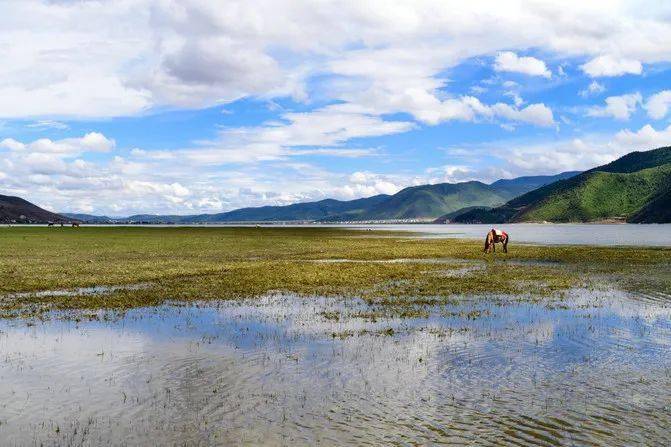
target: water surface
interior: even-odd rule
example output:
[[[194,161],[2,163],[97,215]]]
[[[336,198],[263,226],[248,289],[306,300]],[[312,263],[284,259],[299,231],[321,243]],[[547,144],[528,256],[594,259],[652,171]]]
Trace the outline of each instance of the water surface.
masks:
[[[483,239],[489,229],[496,227],[508,232],[512,243],[517,242],[540,244],[585,245],[602,245],[615,246],[619,245],[634,246],[671,246],[671,224],[494,224],[446,224],[442,225],[430,224],[415,224],[411,225],[391,224],[382,224],[378,225],[364,225],[348,226],[359,229],[371,228],[376,230],[405,231],[420,233],[432,237],[450,237]]]
[[[499,228],[508,232],[511,238],[511,243],[519,242],[539,244],[630,246],[656,246],[671,247],[671,224],[534,224],[530,223],[514,224],[350,224],[297,224],[267,223],[262,225],[250,224],[178,224],[174,225],[158,224],[146,224],[141,227],[255,227],[259,226],[272,228],[299,227],[340,228],[362,230],[404,231],[415,233],[421,237],[447,237],[484,239],[487,232],[493,227]],[[116,225],[104,224],[87,224],[86,226],[100,227],[113,226],[127,226],[134,227],[139,225],[120,224]]]
[[[671,440],[671,313],[666,295],[633,296],[620,292],[575,290],[567,299],[525,303],[502,297],[472,300],[464,298],[462,304],[425,307],[422,317],[385,318],[381,309],[356,300],[270,296],[260,300],[183,306],[172,305],[132,310],[125,314],[97,313],[98,320],[59,320],[56,313],[50,321],[1,320],[0,325],[0,437],[5,445],[212,444],[321,445],[354,444],[443,444],[588,445],[668,445]]]

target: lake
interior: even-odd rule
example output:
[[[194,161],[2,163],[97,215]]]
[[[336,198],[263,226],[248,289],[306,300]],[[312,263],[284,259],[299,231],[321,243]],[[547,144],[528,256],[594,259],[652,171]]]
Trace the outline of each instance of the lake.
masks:
[[[275,223],[258,225],[262,227],[331,227],[363,230],[402,231],[417,233],[423,237],[443,237],[484,239],[487,232],[493,227],[502,229],[510,233],[511,243],[520,242],[538,244],[604,245],[651,246],[671,246],[671,224],[534,224],[530,223],[512,224],[284,224]],[[141,227],[255,227],[257,224],[221,224],[181,225],[148,224]],[[91,224],[85,226],[137,226],[141,225],[117,225]]]
[[[503,297],[470,300],[465,296],[459,304],[435,307],[422,317],[390,318],[368,317],[372,305],[355,299],[300,298],[292,295],[269,295],[259,300],[152,307],[132,310],[124,314],[101,312],[78,321],[53,314],[49,321],[0,320],[0,437],[5,445],[93,445],[144,444],[161,445],[254,444],[275,445],[410,444],[491,445],[505,441],[519,445],[668,445],[671,441],[671,308],[666,294],[631,294],[615,291],[598,292],[576,289],[563,299],[525,303]]]
[[[404,231],[423,234],[429,237],[483,238],[492,227],[499,228],[509,233],[511,243],[518,242],[541,244],[616,245],[643,246],[671,246],[671,224],[496,224],[492,225],[476,224],[446,224],[442,225],[428,224],[414,224],[410,225],[394,224],[363,225],[347,226],[362,229],[371,228],[375,230]]]

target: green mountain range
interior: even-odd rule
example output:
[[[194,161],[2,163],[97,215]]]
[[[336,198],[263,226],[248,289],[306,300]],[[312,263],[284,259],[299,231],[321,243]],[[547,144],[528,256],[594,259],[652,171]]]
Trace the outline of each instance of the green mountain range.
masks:
[[[499,180],[489,184],[475,181],[414,186],[406,188],[393,195],[382,195],[347,201],[329,199],[283,206],[271,206],[244,208],[216,214],[182,215],[136,215],[122,218],[64,213],[60,215],[48,212],[18,197],[0,196],[0,222],[57,222],[73,219],[89,222],[200,223],[298,221],[320,222],[390,220],[433,220],[437,222],[492,223],[545,221],[554,222],[585,222],[611,220],[644,223],[671,222],[671,146],[648,151],[630,153],[610,163],[581,173],[569,172],[551,176],[538,176]]]
[[[192,215],[136,215],[120,218],[64,213],[64,215],[92,223],[109,222],[191,223],[298,221],[317,221],[326,222],[349,221],[390,220],[431,220],[447,213],[461,212],[469,207],[480,206],[491,207],[500,205],[522,192],[526,192],[545,184],[573,176],[577,172],[567,172],[558,175],[525,177],[497,181],[489,185],[481,182],[473,181],[452,184],[446,183],[408,187],[393,195],[377,195],[372,197],[346,201],[329,199],[313,202],[300,203],[284,206],[270,206],[243,208],[224,213]]]
[[[632,152],[608,164],[591,169],[571,178],[551,183],[517,197],[503,205],[492,209],[473,209],[453,217],[453,222],[476,223],[529,222],[538,221],[561,222],[585,222],[611,220],[635,222],[671,222],[671,214],[669,205],[671,201],[671,146],[645,152]]]

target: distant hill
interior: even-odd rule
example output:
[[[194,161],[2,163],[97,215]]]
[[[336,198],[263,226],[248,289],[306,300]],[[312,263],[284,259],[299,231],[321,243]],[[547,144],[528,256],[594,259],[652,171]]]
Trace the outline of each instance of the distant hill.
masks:
[[[546,175],[536,176],[524,176],[511,179],[504,179],[496,181],[490,185],[502,193],[512,198],[516,197],[520,195],[556,181],[570,178],[580,174],[580,171],[569,171],[550,176]]]
[[[299,220],[304,221],[327,220],[336,218],[344,220],[355,219],[364,214],[370,209],[380,205],[389,199],[389,195],[377,195],[372,197],[346,201],[327,199],[315,202],[300,203],[284,206],[269,206],[250,208],[244,208],[220,214],[198,216],[198,221],[211,222],[252,221],[286,221]]]
[[[85,222],[94,223],[109,223],[114,222],[118,219],[112,217],[104,216],[100,216],[88,214],[80,213],[59,213],[63,216],[69,219]]]
[[[519,195],[556,181],[573,177],[580,172],[575,171],[568,171],[556,175],[534,176],[527,176],[510,179],[504,179],[496,181],[486,186],[498,197],[502,199],[499,202],[483,200],[476,200],[469,203],[466,201],[462,201],[463,207],[451,210],[437,218],[435,223],[445,223],[450,222],[457,216],[467,212],[477,213],[487,211],[493,207],[500,205],[506,201]]]
[[[346,201],[332,199],[281,206],[270,206],[243,208],[223,213],[191,215],[150,215],[144,214],[112,219],[106,216],[94,216],[79,214],[67,214],[85,221],[95,223],[114,221],[129,222],[164,223],[214,223],[239,222],[304,221],[319,221],[324,222],[382,220],[432,220],[438,217],[471,207],[492,207],[500,205],[515,196],[556,180],[573,176],[573,171],[556,175],[525,177],[507,180],[499,180],[489,185],[475,181],[414,186],[406,188],[393,195],[378,195],[371,197]]]
[[[469,206],[494,206],[505,202],[509,197],[489,185],[475,181],[471,181],[453,184],[446,183],[408,187],[367,209],[355,216],[347,216],[339,215],[327,220],[392,220],[415,219],[433,219],[441,215]]]
[[[644,152],[632,152],[608,164],[597,167],[571,178],[555,182],[522,195],[499,207],[489,210],[470,210],[453,218],[455,222],[473,223],[477,222],[488,223],[538,221],[563,222],[583,222],[607,220],[617,220],[635,222],[670,222],[669,211],[671,176],[671,146]]]
[[[47,211],[19,197],[0,195],[0,223],[27,223],[68,222],[71,220],[64,216]]]

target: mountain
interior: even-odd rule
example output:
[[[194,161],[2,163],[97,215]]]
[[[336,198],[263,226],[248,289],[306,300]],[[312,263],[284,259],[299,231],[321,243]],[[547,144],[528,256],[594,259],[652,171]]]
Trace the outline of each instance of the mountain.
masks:
[[[300,203],[284,206],[268,206],[238,209],[225,213],[210,215],[205,215],[196,221],[211,222],[254,221],[283,221],[300,220],[304,221],[327,220],[332,219],[337,216],[340,220],[354,219],[363,214],[369,209],[374,208],[390,199],[389,195],[377,195],[372,197],[346,201],[327,199],[315,202]]]
[[[642,208],[630,217],[629,222],[634,223],[667,223],[671,222],[671,184],[668,189],[650,201]]]
[[[556,181],[570,178],[580,174],[580,171],[568,171],[552,176],[545,175],[535,176],[524,176],[511,179],[502,179],[494,182],[490,185],[511,198],[516,197],[520,195]]]
[[[465,200],[461,202],[462,206],[448,211],[436,219],[434,223],[444,223],[453,221],[455,217],[463,214],[467,212],[476,213],[486,212],[493,207],[501,204],[510,199],[519,195],[556,181],[570,178],[580,173],[576,171],[568,171],[556,175],[534,176],[527,176],[510,179],[504,179],[496,181],[487,186],[501,200],[497,202],[493,200],[489,201],[484,199],[477,200],[469,202]]]
[[[68,222],[72,219],[47,211],[19,197],[0,195],[0,223],[35,223],[58,222]]]
[[[481,182],[473,181],[458,183],[446,183],[408,187],[393,195],[378,195],[371,197],[346,201],[327,199],[315,202],[308,202],[282,206],[270,206],[243,208],[223,213],[191,215],[150,215],[144,214],[112,219],[105,216],[91,216],[79,214],[67,214],[91,223],[109,222],[182,223],[264,222],[279,221],[319,221],[324,222],[382,220],[431,220],[443,215],[474,207],[492,207],[500,205],[520,193],[529,191],[541,185],[572,176],[574,172],[567,172],[556,175],[546,176],[523,177],[507,180],[499,180],[489,185]]]
[[[287,221],[315,221],[324,220],[336,215],[349,217],[359,215],[367,209],[389,198],[389,195],[377,195],[372,197],[345,201],[326,199],[315,202],[308,202],[282,206],[270,206],[242,208],[223,213],[191,215],[155,215],[141,214],[115,219],[116,221],[131,222],[164,223],[205,223]]]
[[[671,183],[671,146],[648,151],[630,153],[608,164],[591,169],[571,178],[555,182],[522,195],[493,210],[472,210],[456,216],[452,221],[468,223],[480,222],[487,223],[537,221],[566,222],[583,222],[607,220],[614,220],[636,222],[669,222],[669,207]]]
[[[94,223],[111,223],[115,222],[119,219],[106,216],[100,216],[88,214],[80,213],[59,213],[63,216],[69,219],[85,222]]]
[[[469,206],[493,206],[503,203],[509,197],[501,193],[491,186],[477,181],[471,181],[453,184],[446,183],[408,187],[367,209],[355,216],[346,216],[340,215],[334,216],[327,220],[392,220],[415,219],[433,219],[441,215]]]
[[[467,212],[478,211],[488,211],[492,209],[492,207],[484,206],[468,206],[470,207],[465,207],[449,213],[443,215],[433,221],[432,223],[437,224],[442,224],[451,223],[454,218]]]

